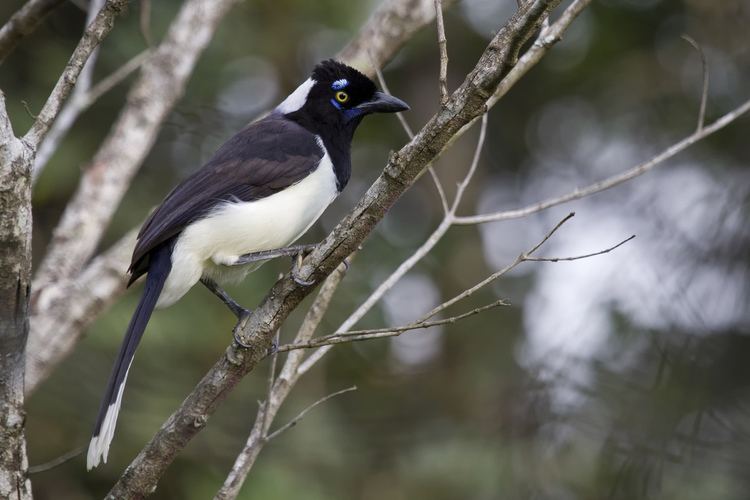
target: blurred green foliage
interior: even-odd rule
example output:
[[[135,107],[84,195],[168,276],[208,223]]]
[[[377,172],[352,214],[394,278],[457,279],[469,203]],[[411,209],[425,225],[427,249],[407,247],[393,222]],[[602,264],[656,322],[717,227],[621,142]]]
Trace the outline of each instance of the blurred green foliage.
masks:
[[[409,357],[409,343],[381,341],[341,346],[301,381],[276,421],[278,426],[324,395],[356,383],[358,390],[325,403],[264,449],[241,494],[243,499],[666,499],[745,499],[750,489],[749,325],[747,276],[750,125],[745,118],[663,167],[667,173],[639,178],[629,185],[572,206],[580,214],[569,239],[577,250],[597,250],[612,241],[585,237],[612,228],[611,240],[637,232],[633,253],[617,252],[581,263],[529,265],[457,307],[465,309],[508,296],[514,305],[449,326],[416,346],[423,357]],[[518,206],[625,169],[690,132],[696,124],[701,69],[695,52],[679,36],[687,32],[705,47],[711,69],[710,120],[750,96],[750,7],[746,0],[600,0],[584,13],[557,48],[491,111],[488,139],[479,170],[463,206],[463,213]],[[185,95],[169,118],[101,244],[103,249],[140,221],[177,181],[199,166],[224,139],[297,86],[317,59],[333,56],[371,12],[374,2],[260,0],[241,2],[226,19],[198,65]],[[98,499],[229,343],[233,317],[200,286],[175,306],[154,315],[132,371],[108,465],[88,474],[80,458],[32,477],[36,499]],[[92,326],[87,338],[28,402],[29,461],[38,464],[86,445],[110,366],[140,289],[136,286]],[[511,260],[572,207],[564,206],[519,222],[455,228],[410,275],[416,291],[425,286],[439,300],[446,300]],[[247,378],[170,468],[153,497],[161,499],[205,499],[217,491],[247,435],[264,390],[267,363]],[[357,258],[318,333],[329,333],[425,238],[441,218],[441,208],[427,176],[397,204]],[[85,14],[70,1],[57,10],[1,67],[0,80],[18,134],[32,123],[23,103],[38,112],[79,37]],[[121,84],[81,117],[43,174],[34,192],[34,256],[41,259],[53,228],[83,169],[121,108],[127,87]],[[411,104],[410,123],[419,128],[438,108],[438,61],[434,30],[425,29],[385,69],[391,91]],[[356,201],[405,137],[392,116],[366,121],[354,142],[354,178],[344,194],[303,240],[318,241]],[[446,13],[450,87],[457,86],[516,1],[467,0]],[[103,46],[94,78],[105,76],[146,47],[138,26],[139,4],[134,1]],[[436,168],[450,191],[470,163],[476,130],[443,156]],[[231,292],[248,307],[256,304],[288,261],[267,264]],[[683,286],[634,288],[592,267],[604,263],[635,277],[661,269],[668,278],[685,278]],[[690,279],[718,269],[730,277],[705,288],[726,292],[721,307],[689,294],[701,287]],[[179,8],[179,1],[152,1],[151,31],[158,40]],[[387,302],[360,322],[363,327],[381,326],[399,315],[399,305]],[[583,310],[554,305],[589,303],[585,290],[607,289],[606,297]],[[281,335],[291,340],[305,307],[291,316]],[[572,352],[551,342],[560,331],[568,332],[562,345],[597,345]],[[22,2],[14,0],[0,4],[0,19],[6,19]],[[676,215],[668,210],[716,185]],[[545,356],[533,356],[548,337],[552,348]],[[649,304],[658,305],[659,314],[644,315]],[[704,222],[719,206],[724,216]],[[661,255],[683,267],[665,267]],[[411,307],[409,292],[400,309]],[[547,274],[565,268],[565,277]],[[568,246],[548,250],[571,253]]]

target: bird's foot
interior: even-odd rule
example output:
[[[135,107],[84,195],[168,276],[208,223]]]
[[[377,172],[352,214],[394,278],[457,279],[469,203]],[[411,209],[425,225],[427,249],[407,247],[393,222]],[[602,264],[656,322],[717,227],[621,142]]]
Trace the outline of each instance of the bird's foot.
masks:
[[[233,329],[233,337],[235,342],[241,347],[247,349],[251,347],[251,345],[247,344],[242,338],[240,334],[240,328],[244,325],[246,320],[252,313],[251,309],[240,308],[240,310],[236,312],[238,320],[237,323]]]
[[[298,273],[303,259],[305,255],[305,251],[300,251],[293,259],[292,269],[290,274],[295,283],[299,284],[298,285],[307,287],[315,284],[315,280],[305,280],[300,277]]]
[[[267,352],[267,356],[271,356],[277,353],[279,345],[278,344],[275,338],[272,342],[271,346],[269,347]]]

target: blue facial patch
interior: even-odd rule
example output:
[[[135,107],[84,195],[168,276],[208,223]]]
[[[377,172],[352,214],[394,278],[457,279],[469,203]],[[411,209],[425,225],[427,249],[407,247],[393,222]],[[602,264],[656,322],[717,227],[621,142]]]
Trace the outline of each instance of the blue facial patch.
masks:
[[[341,79],[334,81],[330,87],[334,90],[340,90],[346,87],[349,83],[347,79]]]

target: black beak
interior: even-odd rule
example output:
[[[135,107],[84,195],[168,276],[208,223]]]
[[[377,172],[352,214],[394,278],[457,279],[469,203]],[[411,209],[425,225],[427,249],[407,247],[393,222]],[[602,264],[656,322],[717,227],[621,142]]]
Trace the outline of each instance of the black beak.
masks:
[[[410,108],[405,102],[393,96],[377,91],[371,100],[365,102],[355,107],[365,113],[373,113],[377,112],[384,113],[388,113],[409,110]]]

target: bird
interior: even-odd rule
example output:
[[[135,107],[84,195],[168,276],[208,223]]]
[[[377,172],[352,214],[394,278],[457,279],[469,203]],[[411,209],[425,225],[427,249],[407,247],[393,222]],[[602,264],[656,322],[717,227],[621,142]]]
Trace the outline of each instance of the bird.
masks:
[[[219,297],[239,319],[251,312],[235,302],[219,285],[239,281],[263,263],[242,257],[277,249],[281,255],[296,251],[296,247],[287,247],[305,233],[346,186],[351,176],[351,145],[355,130],[365,116],[375,113],[390,113],[408,110],[409,106],[402,100],[377,90],[375,83],[359,71],[341,62],[329,58],[317,64],[308,78],[265,117],[246,126],[224,143],[203,166],[176,186],[145,221],[138,235],[129,270],[129,286],[146,274],[143,293],[128,326],[106,387],[87,452],[87,470],[106,462],[113,438],[126,380],[136,350],[154,309],[168,307],[176,302],[199,281]]]

